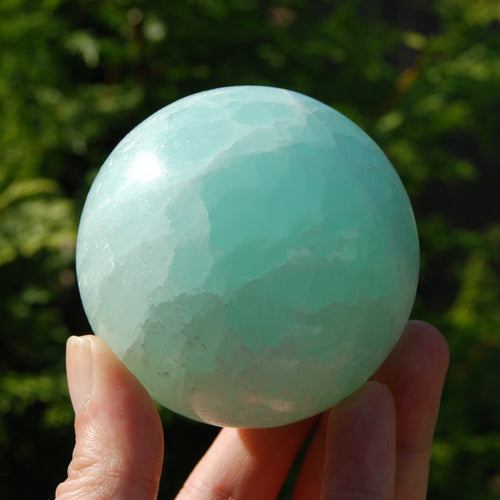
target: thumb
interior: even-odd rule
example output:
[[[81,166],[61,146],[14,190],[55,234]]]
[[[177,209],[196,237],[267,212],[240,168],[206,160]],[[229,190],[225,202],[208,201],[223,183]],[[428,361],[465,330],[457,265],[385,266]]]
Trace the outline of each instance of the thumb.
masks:
[[[125,499],[149,500],[157,497],[163,457],[163,434],[161,422],[154,403],[144,388],[111,351],[101,339],[89,335],[81,337],[71,337],[67,344],[66,359],[69,390],[75,414],[75,424],[76,442],[71,463],[68,468],[68,478],[56,489],[56,500],[73,499]]]

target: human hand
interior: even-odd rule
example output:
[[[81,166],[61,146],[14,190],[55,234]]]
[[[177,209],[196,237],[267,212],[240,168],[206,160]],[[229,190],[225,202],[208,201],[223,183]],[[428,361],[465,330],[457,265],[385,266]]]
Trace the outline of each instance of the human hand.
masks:
[[[286,426],[268,429],[223,429],[190,476],[176,500],[255,499],[263,500],[276,498],[299,449],[309,434],[313,433],[297,479],[293,500],[338,499],[360,500],[371,499],[421,500],[426,496],[430,451],[449,355],[445,339],[434,327],[422,322],[410,322],[395,349],[373,378],[355,393],[321,416]],[[68,383],[75,414],[76,444],[66,479],[56,490],[56,499],[92,499],[149,500],[157,497],[163,457],[163,435],[161,422],[153,402],[143,387],[99,338],[91,336],[69,339],[67,350]]]

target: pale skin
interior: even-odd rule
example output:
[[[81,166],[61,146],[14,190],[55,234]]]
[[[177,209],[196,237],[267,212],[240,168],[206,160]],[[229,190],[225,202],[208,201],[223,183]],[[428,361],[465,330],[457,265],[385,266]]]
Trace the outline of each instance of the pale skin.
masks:
[[[431,447],[449,356],[448,347],[441,333],[426,323],[414,321],[409,323],[401,339],[385,363],[369,381],[355,393],[322,415],[283,427],[256,430],[224,428],[189,477],[176,500],[270,500],[276,498],[298,451],[307,437],[312,435],[295,487],[294,500],[424,500],[426,496]],[[143,387],[99,338],[91,336],[69,338],[67,349],[67,374],[71,398],[75,413],[76,444],[68,471],[68,478],[57,487],[57,500],[93,499],[148,500],[157,498],[164,451],[163,429],[155,405]]]

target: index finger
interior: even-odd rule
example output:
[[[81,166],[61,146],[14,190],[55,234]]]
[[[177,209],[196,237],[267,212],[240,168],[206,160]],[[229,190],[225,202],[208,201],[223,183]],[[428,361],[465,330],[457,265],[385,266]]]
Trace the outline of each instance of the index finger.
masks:
[[[281,427],[265,429],[246,429],[224,428],[186,481],[176,500],[218,500],[222,498],[230,498],[264,500],[274,500],[278,494],[299,449],[318,419],[313,417],[307,420]]]

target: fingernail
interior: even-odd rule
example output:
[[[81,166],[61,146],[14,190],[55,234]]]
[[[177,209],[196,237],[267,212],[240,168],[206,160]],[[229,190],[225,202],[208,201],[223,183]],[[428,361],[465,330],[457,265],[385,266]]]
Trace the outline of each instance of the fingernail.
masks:
[[[82,337],[73,336],[68,339],[66,349],[66,366],[69,391],[72,405],[76,415],[84,403],[90,398],[92,390],[92,382],[93,374],[91,346],[89,340]]]

